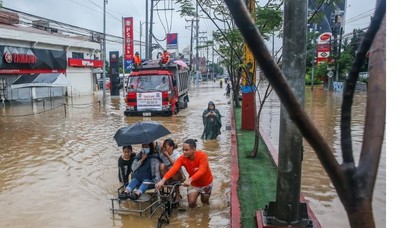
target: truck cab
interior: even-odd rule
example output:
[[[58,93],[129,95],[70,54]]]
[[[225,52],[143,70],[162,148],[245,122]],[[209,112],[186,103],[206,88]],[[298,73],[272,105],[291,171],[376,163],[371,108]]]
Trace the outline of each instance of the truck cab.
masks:
[[[124,113],[127,116],[155,116],[159,115],[164,116],[170,116],[178,113],[181,108],[187,108],[189,84],[189,75],[188,71],[174,64],[166,66],[160,66],[157,64],[144,65],[141,69],[136,69],[129,75],[126,86],[126,109]]]

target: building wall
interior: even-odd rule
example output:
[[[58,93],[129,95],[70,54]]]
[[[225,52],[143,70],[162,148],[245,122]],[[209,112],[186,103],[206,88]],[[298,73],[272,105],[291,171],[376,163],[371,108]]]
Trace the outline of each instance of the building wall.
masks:
[[[92,78],[92,73],[90,68],[83,68],[71,67],[67,69],[66,75],[69,80],[70,80],[71,84],[71,88],[68,92],[68,94],[73,96],[88,95],[92,94],[95,89],[93,86]]]
[[[44,49],[66,51],[67,53],[67,62],[68,58],[72,58],[72,53],[75,52],[83,53],[84,59],[99,59],[100,43],[88,41],[82,38],[74,37],[67,37],[61,34],[56,34],[32,28],[27,28],[0,24],[0,45],[28,48]],[[95,78],[92,73],[93,67],[85,66],[87,67],[72,67],[67,65],[66,74],[67,78],[71,81],[71,85],[68,89],[68,96],[83,95],[91,95],[95,89]],[[7,84],[9,85],[18,78],[18,75],[4,75],[0,74],[0,78],[6,78]],[[24,91],[15,91],[15,93],[21,93],[26,94]]]

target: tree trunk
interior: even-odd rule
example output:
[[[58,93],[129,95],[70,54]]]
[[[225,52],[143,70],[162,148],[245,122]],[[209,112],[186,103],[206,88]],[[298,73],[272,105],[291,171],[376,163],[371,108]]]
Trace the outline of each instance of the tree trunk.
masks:
[[[350,209],[346,209],[351,227],[354,228],[375,228],[375,224],[372,207],[371,203],[372,202],[368,199],[360,201],[355,206],[355,207]]]

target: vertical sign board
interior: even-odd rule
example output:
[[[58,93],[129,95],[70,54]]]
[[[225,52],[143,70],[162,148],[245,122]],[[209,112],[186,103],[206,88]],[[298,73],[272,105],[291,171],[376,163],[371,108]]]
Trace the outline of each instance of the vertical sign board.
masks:
[[[325,61],[329,61],[330,51],[330,42],[332,34],[328,32],[324,33],[323,33],[318,37],[317,42],[317,57],[316,62],[317,64]]]
[[[129,18],[124,18],[124,56],[125,60],[133,60],[134,52],[133,32],[133,18],[131,17],[127,17]]]
[[[119,96],[119,85],[120,81],[119,76],[119,52],[117,51],[111,51],[113,52],[109,52],[110,68],[110,95],[113,96]]]
[[[167,34],[167,46],[166,44],[167,49],[178,49],[178,42],[177,33],[171,33]]]
[[[131,72],[133,68],[133,60],[125,60],[124,67],[125,67],[125,71],[127,72]]]

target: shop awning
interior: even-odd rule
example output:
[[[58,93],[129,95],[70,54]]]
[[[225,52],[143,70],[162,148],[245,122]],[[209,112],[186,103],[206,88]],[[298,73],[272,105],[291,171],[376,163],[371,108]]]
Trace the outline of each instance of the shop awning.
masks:
[[[63,87],[71,85],[70,81],[69,80],[64,74],[60,73],[42,73],[40,74],[26,75],[22,75],[11,85],[11,89],[19,88],[34,87]]]

